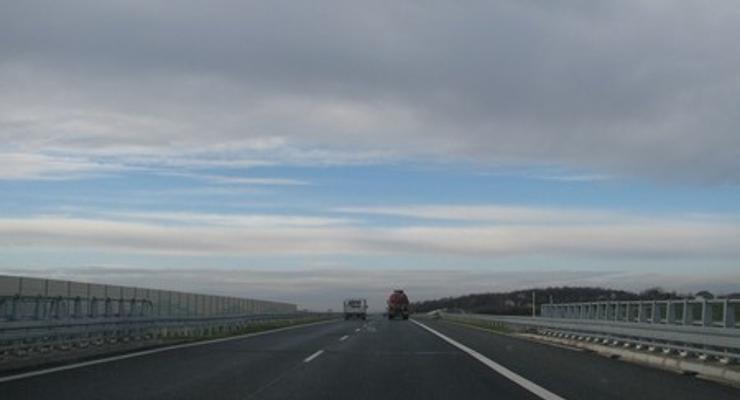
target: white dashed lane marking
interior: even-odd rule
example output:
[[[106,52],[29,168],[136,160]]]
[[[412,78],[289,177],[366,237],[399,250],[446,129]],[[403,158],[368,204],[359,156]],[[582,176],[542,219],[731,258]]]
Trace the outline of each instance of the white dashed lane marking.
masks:
[[[304,358],[304,363],[308,363],[310,362],[321,355],[324,351],[325,350],[318,350],[318,351],[314,353],[305,359]]]

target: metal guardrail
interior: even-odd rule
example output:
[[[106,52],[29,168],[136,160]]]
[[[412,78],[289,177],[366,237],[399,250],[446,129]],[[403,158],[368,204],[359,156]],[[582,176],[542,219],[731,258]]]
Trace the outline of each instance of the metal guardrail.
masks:
[[[740,300],[725,299],[709,300],[693,299],[695,300],[632,301],[614,301],[579,303],[547,304],[541,305],[541,316],[547,318],[585,320],[614,321],[660,324],[695,325],[711,327],[737,328],[737,313],[740,309]]]
[[[726,363],[740,361],[740,329],[727,327],[682,325],[624,321],[534,317],[501,316],[474,314],[458,314],[440,313],[441,318],[462,322],[509,326],[533,330],[544,335],[551,335],[586,341],[598,342],[602,344],[630,348],[638,350],[661,351],[666,354],[674,353],[684,357],[695,356],[704,359],[712,357]]]
[[[200,337],[218,335],[227,335],[242,331],[252,326],[273,322],[285,322],[289,323],[307,319],[328,318],[325,314],[295,313],[287,314],[242,315],[211,317],[129,318],[106,318],[94,320],[26,321],[5,322],[0,324],[0,357],[23,357],[31,353],[41,354],[56,350],[66,350],[111,344],[172,338]]]

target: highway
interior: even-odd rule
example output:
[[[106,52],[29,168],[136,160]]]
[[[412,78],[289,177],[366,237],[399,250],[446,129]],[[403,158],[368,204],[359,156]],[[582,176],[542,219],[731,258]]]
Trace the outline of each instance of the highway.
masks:
[[[740,399],[740,390],[691,377],[609,359],[590,353],[536,343],[441,321],[388,321],[374,316],[367,321],[332,321],[239,338],[174,348],[109,360],[95,364],[31,374],[0,377],[0,399],[388,399],[585,399]]]

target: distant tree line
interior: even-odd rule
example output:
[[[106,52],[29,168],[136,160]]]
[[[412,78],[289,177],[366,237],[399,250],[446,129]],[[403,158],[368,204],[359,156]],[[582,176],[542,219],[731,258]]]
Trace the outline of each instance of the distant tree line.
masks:
[[[440,309],[444,309],[454,312],[462,312],[507,315],[531,315],[532,303],[532,292],[535,292],[536,306],[550,302],[561,303],[600,301],[659,300],[684,299],[691,299],[699,297],[706,299],[711,299],[715,297],[708,291],[694,293],[679,294],[674,291],[667,291],[658,287],[652,287],[639,292],[635,292],[595,287],[548,287],[543,289],[518,290],[509,292],[473,294],[454,297],[448,297],[411,303],[415,312],[427,312]],[[740,292],[721,297],[724,298],[740,298]]]

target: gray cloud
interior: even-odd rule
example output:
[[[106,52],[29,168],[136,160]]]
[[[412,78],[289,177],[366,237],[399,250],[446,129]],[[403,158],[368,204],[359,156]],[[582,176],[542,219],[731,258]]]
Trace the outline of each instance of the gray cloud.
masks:
[[[93,3],[24,1],[5,5],[0,21],[0,137],[10,151],[81,157],[158,158],[198,157],[247,155],[279,162],[349,162],[441,156],[487,163],[540,164],[660,179],[711,183],[740,181],[740,120],[734,117],[739,105],[740,57],[736,42],[740,5],[731,1],[650,2],[626,1],[617,3],[516,1],[457,3],[439,2],[398,3],[296,2],[133,2]]]
[[[501,224],[489,222],[500,214],[500,207],[491,206],[472,211],[481,215],[482,223],[443,226],[409,225],[394,227],[370,226],[344,218],[261,215],[235,215],[184,213],[114,213],[101,217],[38,216],[23,218],[0,218],[0,248],[61,248],[120,252],[124,254],[153,254],[218,256],[222,255],[256,255],[286,256],[371,254],[376,255],[448,255],[460,258],[486,259],[533,255],[587,257],[607,257],[676,260],[688,258],[715,259],[736,259],[740,253],[740,227],[734,218],[726,221],[711,217],[686,217],[642,219],[623,221],[604,213],[584,212],[581,220],[573,221],[574,210],[567,210],[559,216],[557,210],[519,209],[518,217]],[[422,217],[430,208],[421,209],[401,211]],[[432,209],[444,212],[444,206]]]

